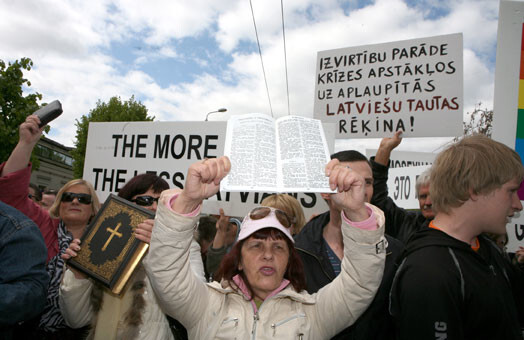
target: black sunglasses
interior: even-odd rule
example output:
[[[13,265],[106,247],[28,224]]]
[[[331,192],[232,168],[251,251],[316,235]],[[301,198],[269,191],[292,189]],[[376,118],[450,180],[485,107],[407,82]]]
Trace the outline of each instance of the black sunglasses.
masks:
[[[92,200],[92,198],[90,194],[81,193],[63,192],[61,201],[64,202],[72,202],[76,197],[78,201],[78,202],[82,204],[87,204],[85,205],[91,204]]]
[[[146,196],[138,196],[134,199],[130,201],[133,202],[141,206],[150,206],[154,203],[152,202],[157,202],[158,204],[158,197]]]

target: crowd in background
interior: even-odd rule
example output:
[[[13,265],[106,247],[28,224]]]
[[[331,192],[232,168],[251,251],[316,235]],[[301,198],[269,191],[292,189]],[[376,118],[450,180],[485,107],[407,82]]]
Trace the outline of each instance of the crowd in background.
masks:
[[[439,154],[433,166],[417,178],[416,189],[421,209],[412,211],[398,207],[388,194],[387,180],[390,154],[402,141],[400,132],[382,140],[376,155],[370,159],[351,149],[333,154],[325,170],[335,194],[322,194],[329,210],[306,221],[300,202],[287,193],[269,195],[245,217],[226,215],[222,209],[211,215],[199,213],[203,200],[214,195],[231,167],[227,157],[201,160],[189,167],[184,190],[169,190],[168,182],[153,174],[140,174],[128,181],[118,192],[119,196],[156,214],[156,218],[143,220],[133,233],[136,238],[151,245],[149,253],[133,273],[122,293],[117,296],[103,285],[67,264],[82,249],[81,236],[102,206],[93,187],[88,181],[74,179],[60,188],[40,188],[29,182],[31,172],[30,155],[42,133],[37,116],[29,116],[20,127],[20,140],[8,160],[0,166],[0,339],[203,339],[214,338],[347,339],[522,339],[524,326],[524,247],[510,254],[505,249],[508,240],[505,227],[510,217],[523,209],[516,192],[524,178],[524,169],[518,154],[506,147],[483,136],[466,137]]]

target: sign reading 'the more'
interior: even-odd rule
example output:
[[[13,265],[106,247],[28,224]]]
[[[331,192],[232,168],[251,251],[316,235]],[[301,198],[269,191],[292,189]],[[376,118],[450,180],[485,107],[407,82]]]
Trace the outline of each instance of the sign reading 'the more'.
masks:
[[[398,130],[403,130],[403,136],[412,137],[456,136],[462,134],[463,104],[463,54],[462,33],[425,38],[338,49],[318,52],[317,59],[315,85],[314,117],[325,122],[336,123],[336,138],[388,137]]]
[[[126,182],[138,174],[149,172],[154,173],[167,181],[171,188],[184,188],[186,174],[190,165],[205,158],[214,158],[223,156],[226,130],[226,122],[107,122],[103,123],[90,123],[84,167],[83,178],[92,183],[102,203],[112,193],[116,195]],[[243,216],[271,193],[245,192],[221,192],[205,201],[202,212],[218,214],[218,208],[223,208],[226,214],[232,216]],[[291,193],[301,204],[307,217],[327,211],[328,207],[319,194],[311,193]],[[334,147],[334,124],[324,124],[328,146],[332,151]]]

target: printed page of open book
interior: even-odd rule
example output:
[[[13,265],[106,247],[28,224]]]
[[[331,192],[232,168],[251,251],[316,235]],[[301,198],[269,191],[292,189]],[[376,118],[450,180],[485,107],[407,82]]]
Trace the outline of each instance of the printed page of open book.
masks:
[[[224,153],[231,159],[231,173],[221,182],[221,191],[230,191],[301,192],[332,192],[329,188],[328,179],[325,175],[325,166],[329,161],[329,153],[321,121],[298,116],[286,116],[275,120],[269,115],[257,113],[232,116],[228,121]]]

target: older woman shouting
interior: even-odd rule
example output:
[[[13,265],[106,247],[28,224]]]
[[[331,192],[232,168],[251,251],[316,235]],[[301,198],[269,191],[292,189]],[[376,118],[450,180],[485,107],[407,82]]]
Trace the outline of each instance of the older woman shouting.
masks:
[[[203,199],[213,196],[219,189],[220,182],[229,172],[231,161],[226,157],[197,162],[189,168],[184,189],[180,192],[167,191],[162,194],[155,221],[150,250],[145,266],[161,304],[167,313],[179,320],[187,328],[190,339],[329,339],[361,315],[372,300],[381,280],[384,263],[383,241],[384,217],[380,210],[365,203],[364,179],[355,172],[333,160],[325,168],[332,189],[336,189],[339,193],[333,194],[332,200],[342,208],[344,251],[341,274],[331,283],[312,296],[306,292],[302,265],[296,252],[290,230],[290,221],[282,211],[267,207],[257,208],[246,216],[240,230],[239,239],[229,254],[223,259],[220,270],[221,282],[203,283],[196,278],[189,268],[189,250],[194,228]]]

